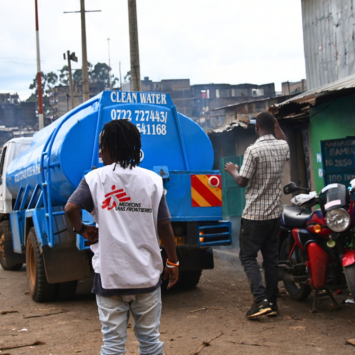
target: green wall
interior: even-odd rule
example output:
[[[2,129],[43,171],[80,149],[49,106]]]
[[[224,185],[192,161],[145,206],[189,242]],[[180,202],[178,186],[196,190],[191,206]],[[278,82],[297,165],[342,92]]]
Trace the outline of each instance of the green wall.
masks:
[[[321,141],[326,140],[344,138],[348,136],[355,136],[355,94],[331,100],[311,108],[310,111],[310,138],[312,153],[313,169],[315,184],[315,189],[318,193],[324,186],[323,178],[319,177],[319,171],[322,167],[322,163],[317,161],[317,153],[321,154]]]

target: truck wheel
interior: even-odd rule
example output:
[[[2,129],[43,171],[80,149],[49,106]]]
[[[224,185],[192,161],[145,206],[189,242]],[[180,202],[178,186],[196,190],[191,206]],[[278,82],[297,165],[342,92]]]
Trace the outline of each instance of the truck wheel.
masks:
[[[61,283],[56,284],[56,299],[61,300],[69,300],[75,298],[77,286],[79,281],[75,280],[73,281]]]
[[[348,266],[347,266],[343,269],[345,269],[345,273],[348,286],[349,289],[351,293],[353,300],[355,297],[355,264],[352,265]]]
[[[191,270],[187,271],[184,271],[180,272],[179,277],[178,285],[183,288],[191,288],[195,287],[199,283],[200,277],[202,273],[202,270]]]
[[[291,298],[300,301],[304,300],[308,297],[312,290],[310,286],[305,284],[295,283],[283,281],[285,288],[289,294]],[[298,264],[304,262],[302,256],[301,251],[298,246],[296,246],[291,256],[291,258],[287,253],[287,249],[288,241],[289,240],[285,239],[281,246],[280,255],[280,260],[290,260],[292,264]]]
[[[39,302],[45,302],[53,300],[55,296],[56,286],[55,284],[49,284],[46,276],[43,258],[42,254],[40,252],[38,240],[36,234],[35,229],[32,227],[29,232],[26,244],[26,268],[27,278],[31,296],[34,301]]]
[[[12,264],[8,262],[6,256],[6,252],[9,248],[13,249],[12,242],[12,237],[10,221],[9,220],[5,220],[0,223],[0,263],[3,269],[9,271],[17,271],[21,269],[23,264],[21,263],[16,264]]]

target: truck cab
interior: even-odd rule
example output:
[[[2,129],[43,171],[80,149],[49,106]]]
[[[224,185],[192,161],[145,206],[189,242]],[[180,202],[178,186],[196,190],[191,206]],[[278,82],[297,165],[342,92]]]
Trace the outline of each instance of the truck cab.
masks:
[[[20,269],[25,261],[24,255],[13,252],[11,230],[9,215],[12,211],[13,207],[13,198],[7,187],[6,176],[7,167],[17,156],[30,147],[32,138],[14,138],[3,145],[0,160],[0,263],[4,270],[16,270]]]
[[[14,138],[9,141],[3,146],[1,154],[0,163],[0,221],[3,214],[11,213],[12,209],[12,197],[6,186],[6,169],[10,162],[19,155],[25,150],[30,147],[32,138]]]

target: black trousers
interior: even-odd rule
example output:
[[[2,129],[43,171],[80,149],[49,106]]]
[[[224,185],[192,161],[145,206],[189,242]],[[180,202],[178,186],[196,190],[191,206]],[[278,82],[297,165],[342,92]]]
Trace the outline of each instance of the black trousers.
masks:
[[[239,256],[250,284],[250,288],[256,302],[260,302],[266,299],[270,302],[276,303],[279,290],[278,289],[279,274],[278,267],[279,256],[278,255],[278,249],[280,222],[280,218],[262,221],[257,221],[245,219],[241,219],[240,240],[240,252]],[[256,260],[259,249],[263,257],[263,265],[265,276],[266,288],[262,283],[262,278],[259,267]]]

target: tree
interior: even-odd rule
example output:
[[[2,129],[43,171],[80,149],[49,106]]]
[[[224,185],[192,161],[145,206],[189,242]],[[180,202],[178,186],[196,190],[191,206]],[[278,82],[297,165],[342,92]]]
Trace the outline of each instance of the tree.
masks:
[[[49,72],[47,75],[47,90],[50,90],[57,84],[58,80],[58,75],[53,72]]]
[[[43,74],[45,73],[41,72],[42,86],[42,88],[43,92],[47,93],[57,84],[58,80],[58,75],[53,72],[49,72],[48,74]],[[30,84],[29,89],[35,89],[35,94],[37,94],[37,74],[36,76],[33,80],[32,84]]]
[[[59,78],[60,82],[61,85],[68,86],[69,84],[69,69],[67,65],[66,65],[61,69],[59,70],[60,72]]]
[[[69,70],[67,64],[59,70],[59,76],[54,72],[50,72],[46,74],[42,72],[42,80],[43,102],[43,109],[45,117],[50,115],[52,116],[56,114],[50,100],[52,94],[52,90],[55,86],[60,85],[69,86]],[[105,63],[98,63],[94,66],[90,63],[88,63],[88,68],[89,80],[94,80],[103,81],[107,90],[110,86],[109,83],[110,67]],[[26,101],[29,102],[36,102],[38,107],[37,75],[30,84],[29,88],[34,91]],[[76,69],[73,74],[73,80],[78,83],[82,82],[82,69]],[[119,79],[112,74],[111,75],[111,83],[112,87],[119,83]]]
[[[126,75],[124,76],[124,80],[131,81],[131,71],[128,71]]]
[[[50,102],[50,98],[49,96],[51,91],[53,87],[57,85],[58,81],[58,76],[55,72],[50,72],[47,74],[41,72],[41,77],[43,96],[43,111],[45,116],[52,115],[54,114],[54,109]],[[37,75],[33,80],[28,89],[35,90],[31,95],[25,102],[36,102],[38,108],[38,102]]]
[[[82,69],[76,69],[73,74],[73,80],[77,82],[78,83],[82,82]],[[89,61],[88,64],[88,74],[90,79],[90,74],[92,70],[93,67],[91,63]]]
[[[94,66],[93,70],[90,73],[90,79],[101,81],[105,82],[105,87],[106,89],[110,87],[109,79],[110,75],[110,67],[105,63],[98,63]],[[114,87],[119,81],[119,79],[115,77],[115,76],[111,74],[111,86]]]
[[[105,89],[108,89],[110,87],[109,80],[110,71],[109,70],[109,66],[105,63],[98,63],[94,66],[93,67],[91,63],[88,63],[88,70],[89,80],[94,80],[103,81],[105,85]],[[73,76],[73,80],[77,82],[78,83],[82,82],[82,71],[81,69],[77,69],[76,71],[75,69]],[[119,79],[114,76],[115,75],[111,74],[111,86],[113,87],[117,84],[119,83]]]

